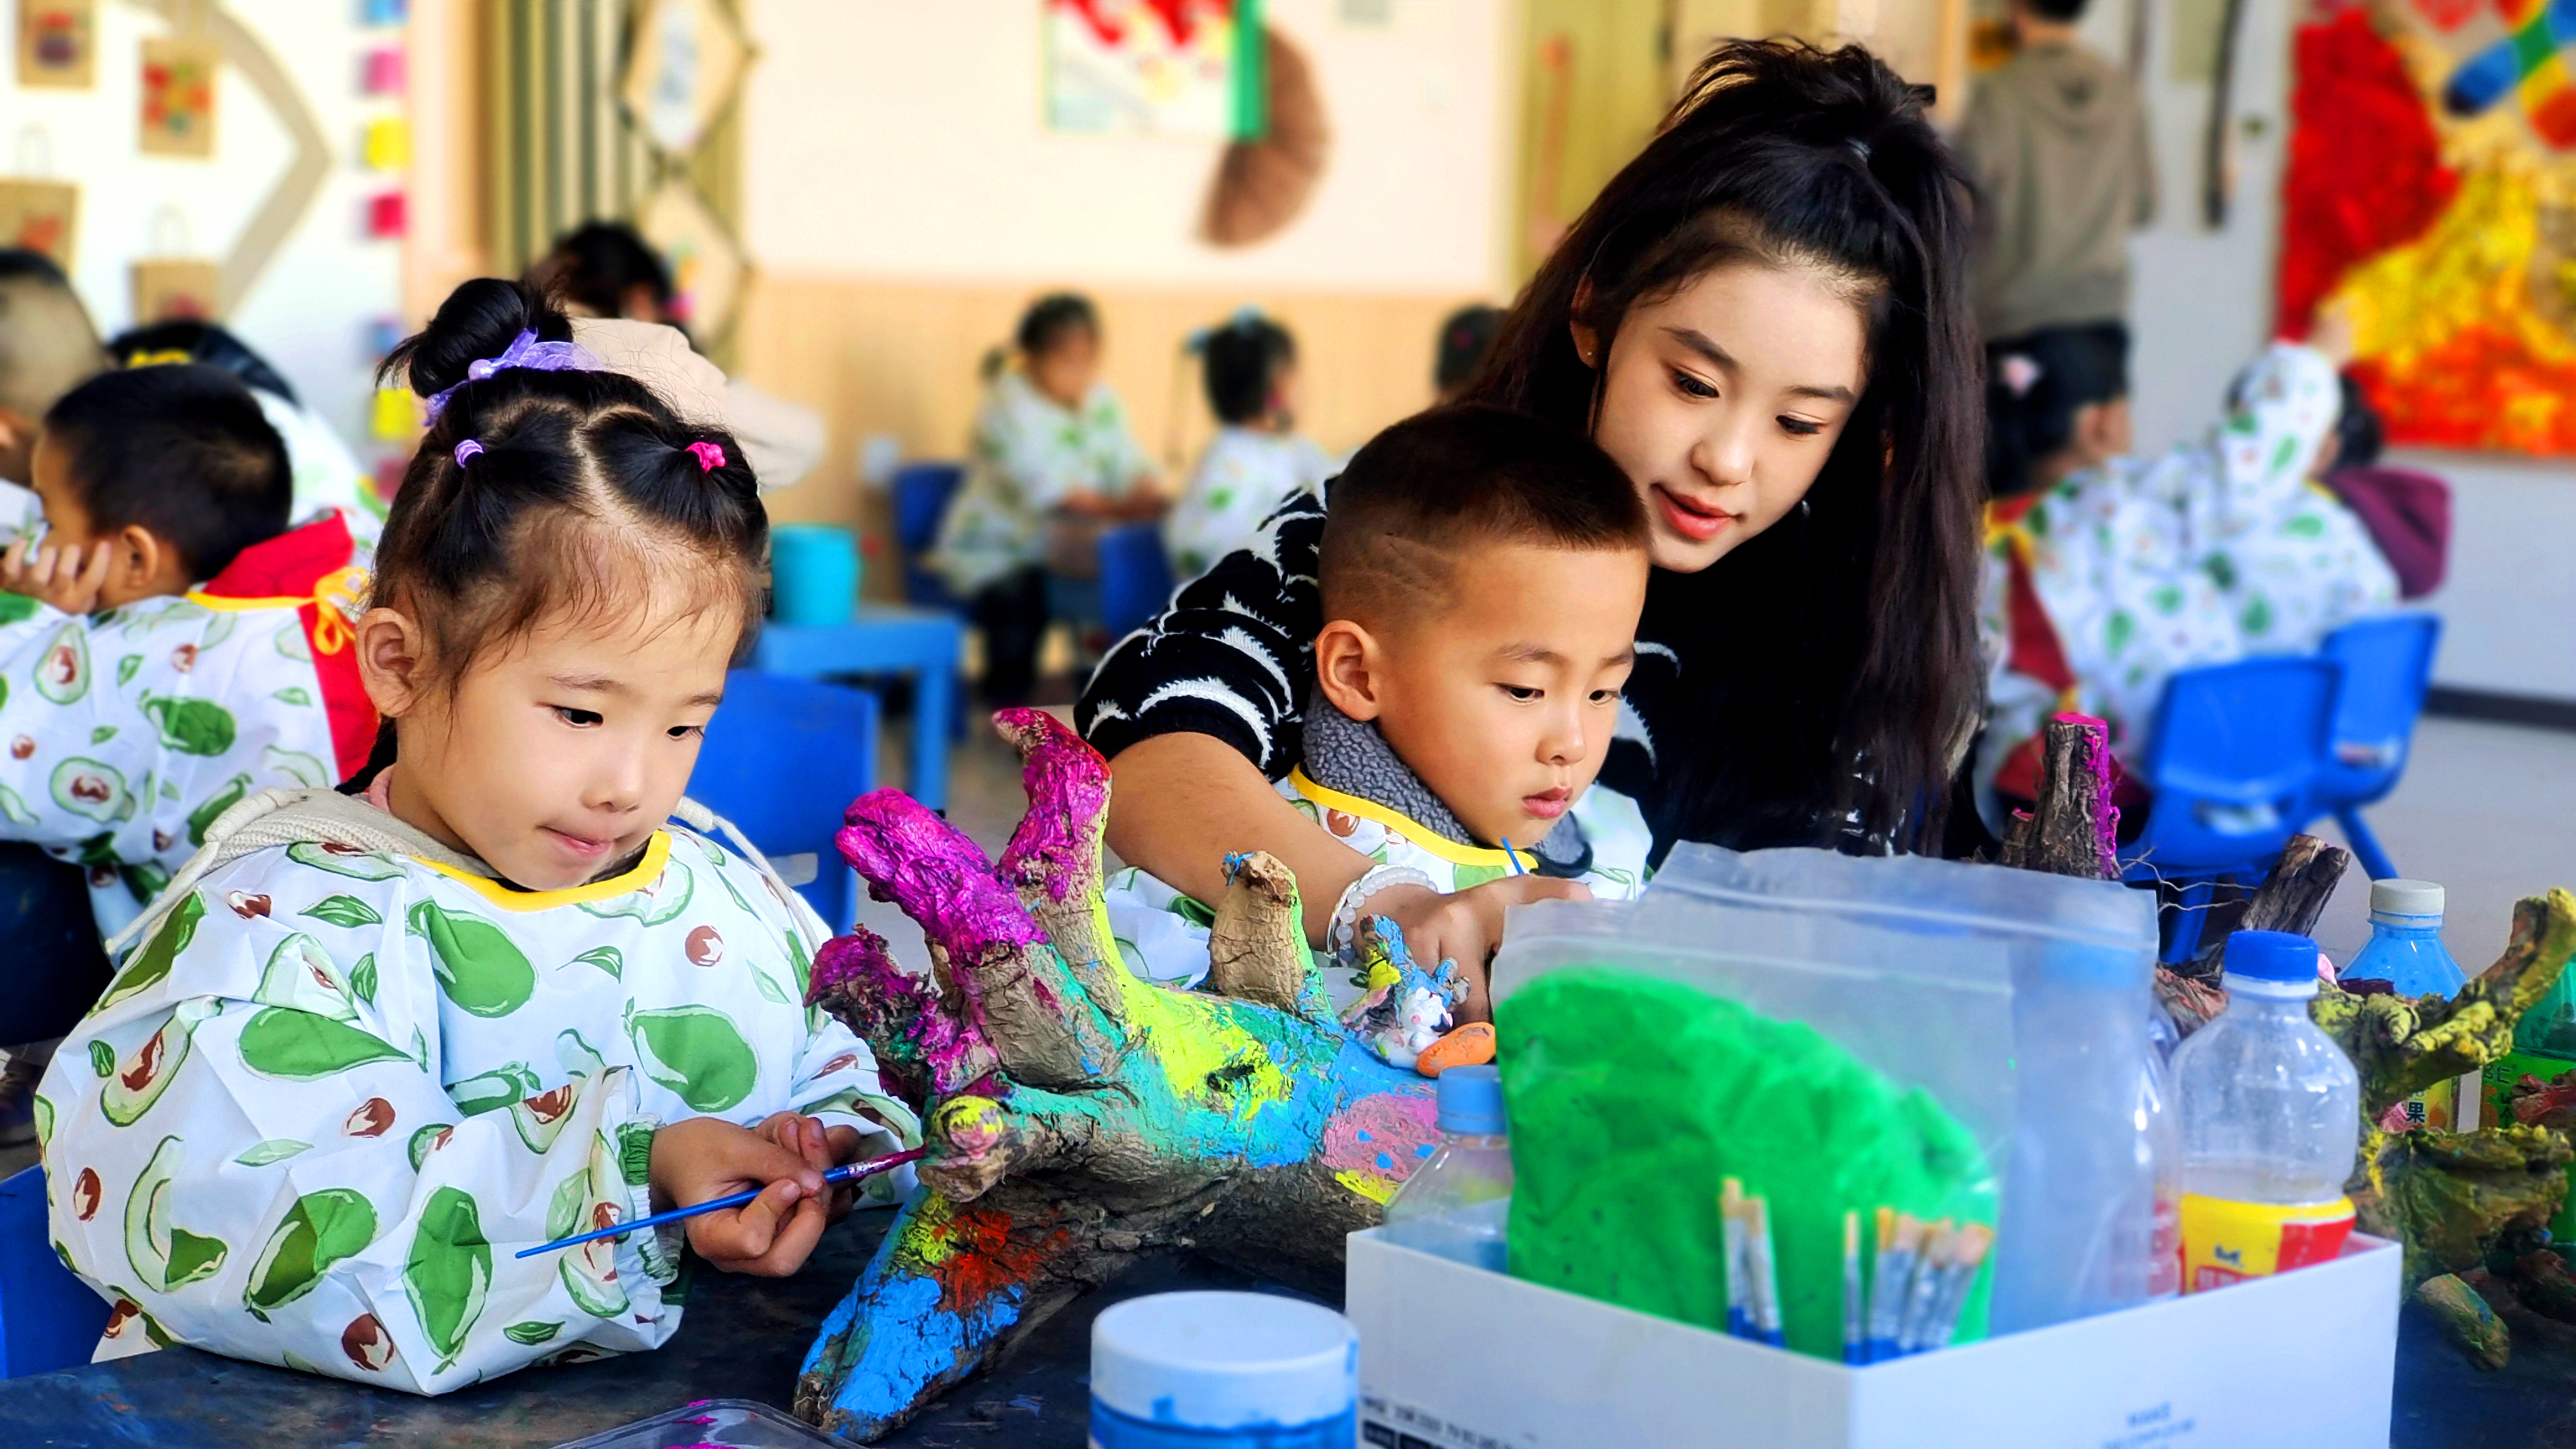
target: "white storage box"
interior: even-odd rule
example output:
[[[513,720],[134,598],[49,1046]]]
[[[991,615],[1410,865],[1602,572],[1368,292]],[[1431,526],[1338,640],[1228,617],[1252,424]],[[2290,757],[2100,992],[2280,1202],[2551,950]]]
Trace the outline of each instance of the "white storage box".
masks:
[[[1376,1229],[1349,1239],[1346,1310],[1361,1332],[1361,1445],[1398,1449],[1719,1449],[2221,1449],[2360,1449],[2389,1443],[2401,1256],[2394,1244],[2355,1234],[2339,1260],[2214,1292],[1856,1369],[1490,1273],[1391,1243]]]

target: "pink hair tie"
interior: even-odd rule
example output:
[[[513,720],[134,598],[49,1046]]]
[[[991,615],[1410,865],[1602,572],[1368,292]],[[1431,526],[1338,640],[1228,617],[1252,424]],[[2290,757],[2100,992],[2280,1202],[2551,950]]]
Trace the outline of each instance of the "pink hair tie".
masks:
[[[688,444],[686,450],[697,457],[703,474],[727,464],[727,458],[723,448],[715,442],[702,440]]]

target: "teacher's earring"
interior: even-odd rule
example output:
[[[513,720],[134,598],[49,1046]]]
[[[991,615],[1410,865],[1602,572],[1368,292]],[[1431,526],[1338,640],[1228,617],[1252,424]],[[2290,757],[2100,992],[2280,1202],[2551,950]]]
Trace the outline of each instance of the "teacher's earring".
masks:
[[[1798,509],[1803,520],[1811,518],[1812,510],[1810,500],[1802,497],[1799,502]]]

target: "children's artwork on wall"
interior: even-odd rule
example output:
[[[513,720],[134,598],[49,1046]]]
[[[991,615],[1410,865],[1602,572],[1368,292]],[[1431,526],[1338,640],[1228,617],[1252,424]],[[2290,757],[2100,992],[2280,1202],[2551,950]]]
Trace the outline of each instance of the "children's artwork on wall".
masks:
[[[2576,101],[2565,44],[2576,44],[2576,0],[2312,0],[2296,32],[2292,145],[2285,183],[2277,302],[2280,325],[2295,334],[2329,303],[2347,311],[2355,324],[2356,372],[2395,443],[2544,455],[2576,455]]]
[[[21,0],[18,9],[17,79],[20,86],[30,88],[90,89],[95,81],[97,0]]]
[[[76,246],[79,192],[76,185],[66,181],[25,177],[0,177],[0,245],[21,247],[42,253],[68,272],[73,268]]]
[[[694,150],[705,131],[730,105],[749,58],[749,47],[731,13],[711,0],[647,0],[639,8],[630,62],[619,94],[636,125],[664,153],[680,157]]]
[[[176,36],[146,40],[142,48],[142,107],[140,149],[147,154],[209,158],[214,154],[216,85],[219,51],[211,41],[194,37]]]
[[[744,248],[686,181],[674,175],[646,200],[635,219],[639,231],[665,260],[675,284],[674,310],[703,344],[722,340],[730,331],[750,269]]]
[[[1263,130],[1261,0],[1047,0],[1045,11],[1045,103],[1048,126],[1057,131],[1086,134],[1144,134],[1225,140],[1257,138]]]
[[[216,262],[194,256],[186,220],[176,207],[163,206],[154,216],[151,232],[151,255],[131,263],[132,313],[136,327],[174,320],[214,321],[222,314],[221,269]]]

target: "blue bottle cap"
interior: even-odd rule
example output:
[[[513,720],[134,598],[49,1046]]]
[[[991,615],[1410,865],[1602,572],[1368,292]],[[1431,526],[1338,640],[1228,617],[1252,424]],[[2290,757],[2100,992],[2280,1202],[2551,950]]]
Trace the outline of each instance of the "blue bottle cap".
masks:
[[[2223,958],[2224,972],[2257,980],[2285,983],[2314,982],[2317,978],[2319,948],[2311,938],[2294,933],[2270,931],[2239,931],[2229,935]]]
[[[1204,1432],[1306,1426],[1351,1413],[1357,1394],[1358,1334],[1348,1318],[1320,1305],[1270,1294],[1238,1292],[1174,1292],[1141,1297],[1113,1305],[1097,1315],[1092,1333],[1091,1392],[1095,1403],[1135,1420]]]
[[[1504,1101],[1497,1067],[1489,1065],[1451,1067],[1443,1071],[1436,1083],[1437,1129],[1444,1134],[1499,1135],[1507,1133]]]

